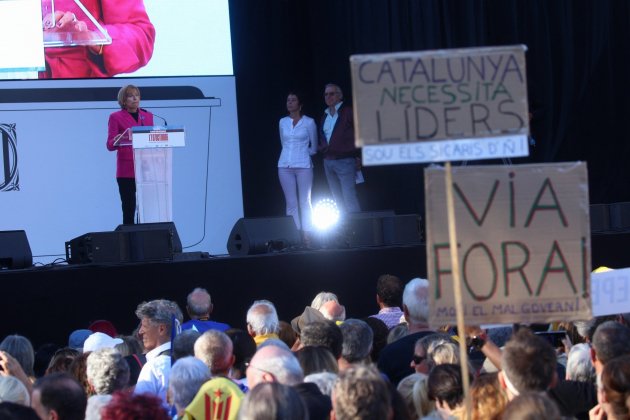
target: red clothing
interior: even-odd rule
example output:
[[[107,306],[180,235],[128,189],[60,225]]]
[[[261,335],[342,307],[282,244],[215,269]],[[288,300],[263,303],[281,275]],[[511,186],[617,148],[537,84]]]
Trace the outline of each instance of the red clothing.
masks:
[[[323,131],[324,123],[327,115],[325,112],[320,120],[319,133],[319,149],[323,154],[324,159],[340,159],[351,158],[360,156],[360,151],[355,146],[353,118],[353,111],[351,107],[342,104],[338,111],[338,118],[333,129],[329,143]]]
[[[47,70],[40,73],[40,78],[74,78],[107,77],[122,73],[132,72],[147,64],[153,53],[155,37],[155,29],[149,19],[142,0],[82,0],[82,3],[94,17],[107,31],[112,39],[112,43],[103,47],[101,56],[91,53],[87,47],[80,46],[56,48],[45,48],[45,55]],[[55,0],[56,11],[68,11],[81,15],[78,10],[76,4],[70,0]]]
[[[135,178],[133,155],[133,146],[114,146],[115,138],[117,135],[122,133],[127,129],[134,126],[153,126],[153,114],[139,109],[138,121],[137,122],[127,110],[121,110],[111,114],[109,118],[108,127],[107,149],[111,151],[117,150],[117,165],[116,178]]]

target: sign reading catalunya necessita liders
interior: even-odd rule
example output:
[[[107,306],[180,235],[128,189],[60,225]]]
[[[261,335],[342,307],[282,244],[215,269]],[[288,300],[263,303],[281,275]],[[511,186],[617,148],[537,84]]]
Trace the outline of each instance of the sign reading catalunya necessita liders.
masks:
[[[465,323],[476,325],[488,323],[539,322],[544,323],[556,320],[591,319],[590,254],[590,232],[588,218],[588,176],[585,162],[570,163],[502,166],[453,167],[453,190]],[[430,301],[430,323],[434,326],[454,323],[456,319],[445,196],[445,169],[437,167],[425,169],[428,278],[431,284]]]
[[[350,58],[352,81],[356,145],[363,148],[363,164],[370,165],[433,162],[527,156],[529,128],[524,45],[512,46],[364,55],[355,55]]]

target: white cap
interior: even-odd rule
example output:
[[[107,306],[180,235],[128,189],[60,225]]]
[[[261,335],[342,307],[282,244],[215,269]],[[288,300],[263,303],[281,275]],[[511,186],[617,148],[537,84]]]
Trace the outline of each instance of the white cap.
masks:
[[[88,337],[84,342],[83,353],[96,351],[105,348],[114,348],[114,346],[118,344],[123,343],[123,340],[118,338],[113,338],[106,334],[99,332],[95,332]]]

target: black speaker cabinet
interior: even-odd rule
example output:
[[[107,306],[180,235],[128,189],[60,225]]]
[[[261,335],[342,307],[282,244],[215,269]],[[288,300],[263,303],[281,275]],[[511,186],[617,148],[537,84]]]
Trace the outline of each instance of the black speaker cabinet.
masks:
[[[420,215],[414,214],[408,215],[400,215],[384,217],[382,219],[383,238],[385,245],[417,244],[422,242],[423,238],[422,225],[422,219]]]
[[[174,222],[162,222],[160,223],[149,223],[129,225],[119,225],[116,229],[116,231],[129,233],[131,245],[131,252],[137,252],[143,255],[145,251],[151,254],[156,252],[150,249],[151,245],[150,241],[156,241],[159,243],[165,243],[169,250],[171,258],[173,253],[182,253],[182,245],[176,228]]]
[[[241,256],[267,253],[272,250],[281,250],[301,243],[300,235],[292,217],[288,216],[283,217],[263,218],[242,218],[237,221],[231,231],[227,243],[228,253],[232,256]]]
[[[630,202],[622,202],[618,203],[614,203],[610,204],[610,225],[613,230],[623,231],[630,230]]]
[[[106,263],[111,263],[130,262],[127,235],[122,232],[90,232],[75,238],[65,243],[66,249],[66,259],[69,264],[78,264],[95,263],[99,264]]]
[[[28,268],[32,266],[32,254],[25,231],[23,230],[17,230],[13,231],[0,231],[0,269],[15,269]]]
[[[603,232],[611,230],[610,210],[610,206],[607,204],[593,204],[589,206],[590,227],[592,232]]]

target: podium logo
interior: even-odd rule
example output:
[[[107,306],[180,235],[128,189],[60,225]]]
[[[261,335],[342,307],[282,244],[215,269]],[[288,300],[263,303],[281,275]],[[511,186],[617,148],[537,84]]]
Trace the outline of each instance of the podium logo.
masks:
[[[0,191],[19,191],[18,157],[17,152],[17,146],[16,123],[12,124],[0,124],[1,148],[0,154],[2,167],[2,174],[0,177]]]

